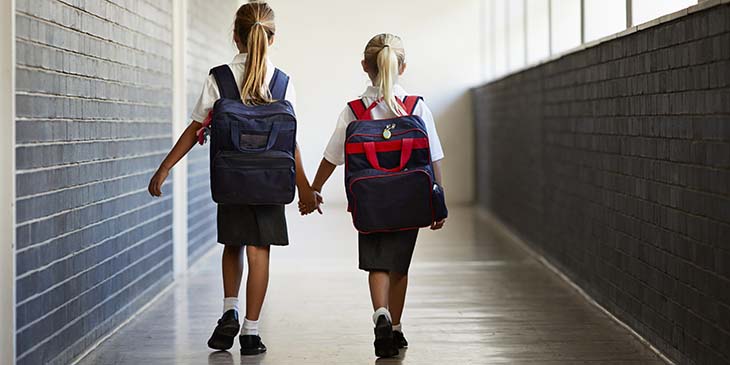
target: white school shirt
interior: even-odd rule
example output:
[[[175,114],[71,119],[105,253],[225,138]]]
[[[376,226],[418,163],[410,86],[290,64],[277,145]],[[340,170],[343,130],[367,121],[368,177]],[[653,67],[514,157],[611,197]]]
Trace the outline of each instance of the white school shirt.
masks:
[[[345,163],[345,152],[344,148],[347,126],[356,119],[355,115],[347,105],[340,115],[333,134],[324,152],[324,158],[331,163],[337,165],[341,165]],[[427,129],[432,160],[434,162],[444,158],[444,154],[435,125],[434,119],[432,113],[423,100],[419,100],[413,114],[421,117],[424,122]],[[370,106],[374,102],[382,97],[379,87],[369,86],[361,96],[366,106]],[[383,101],[372,110],[372,117],[375,119],[383,119],[395,117],[394,115]],[[402,100],[406,96],[410,95],[399,85],[394,85],[394,94]]]
[[[215,102],[220,98],[220,93],[217,84],[213,75],[209,75],[205,82],[200,96],[191,114],[191,119],[201,123],[206,119]],[[239,90],[242,88],[244,78],[247,54],[243,53],[239,53],[234,58],[232,63],[228,64],[232,71],[235,80]],[[292,105],[296,111],[296,92],[290,76],[285,97]],[[276,66],[267,58],[266,63],[266,81],[264,87],[268,88],[274,74]]]

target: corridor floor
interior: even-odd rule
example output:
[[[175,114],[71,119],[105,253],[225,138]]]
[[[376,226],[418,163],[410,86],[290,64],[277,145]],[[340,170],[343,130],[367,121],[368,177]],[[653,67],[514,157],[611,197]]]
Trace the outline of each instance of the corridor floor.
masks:
[[[240,357],[237,344],[230,352],[212,352],[205,345],[222,308],[219,246],[199,260],[182,280],[123,328],[83,359],[80,364],[384,364],[583,364],[664,364],[653,353],[625,330],[588,302],[499,228],[498,224],[486,218],[479,218],[472,208],[454,208],[446,228],[438,232],[422,230],[411,269],[410,284],[403,324],[410,348],[398,358],[376,361],[372,347],[372,324],[366,274],[357,270],[356,235],[342,207],[327,207],[325,214],[301,218],[289,210],[290,247],[272,247],[270,287],[261,322],[262,338],[269,349],[268,353],[254,357]]]

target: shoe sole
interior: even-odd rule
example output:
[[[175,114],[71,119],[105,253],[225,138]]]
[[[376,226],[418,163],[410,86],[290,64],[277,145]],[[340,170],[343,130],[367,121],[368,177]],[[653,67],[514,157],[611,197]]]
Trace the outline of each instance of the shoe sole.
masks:
[[[399,349],[395,346],[392,332],[392,328],[391,324],[386,326],[380,326],[375,328],[375,334],[376,338],[374,342],[375,352],[376,356],[381,358],[396,357],[399,353]]]
[[[225,340],[220,339],[217,341],[211,338],[208,342],[208,346],[212,349],[219,350],[223,351],[232,348],[236,337],[240,329],[240,325],[236,324],[234,325],[233,324],[224,326],[215,329],[215,335],[226,337]]]
[[[266,349],[260,350],[261,349],[247,350],[241,349],[240,351],[241,355],[245,356],[249,356],[258,355],[266,352],[267,351]]]

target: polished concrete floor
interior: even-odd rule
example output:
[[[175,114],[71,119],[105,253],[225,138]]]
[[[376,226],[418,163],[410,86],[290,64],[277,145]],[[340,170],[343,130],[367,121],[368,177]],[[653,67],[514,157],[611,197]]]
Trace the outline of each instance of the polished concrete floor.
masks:
[[[293,211],[289,212],[291,247],[273,248],[270,287],[262,318],[262,336],[269,349],[268,353],[254,357],[240,357],[237,344],[230,352],[212,352],[205,344],[223,305],[219,263],[220,248],[202,258],[183,279],[145,311],[82,360],[81,364],[457,364],[663,364],[656,356],[629,333],[584,299],[503,232],[496,223],[477,216],[471,208],[455,208],[446,229],[436,232],[422,230],[411,269],[410,284],[403,325],[411,347],[398,358],[376,361],[372,347],[371,310],[365,273],[357,270],[356,236],[343,209],[330,207],[323,216],[297,217]]]

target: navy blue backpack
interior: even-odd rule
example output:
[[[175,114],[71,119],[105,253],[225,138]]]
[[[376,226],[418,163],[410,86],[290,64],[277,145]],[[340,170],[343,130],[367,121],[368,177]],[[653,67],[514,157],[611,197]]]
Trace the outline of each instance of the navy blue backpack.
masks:
[[[381,101],[377,101],[368,107],[361,98],[348,104],[357,120],[347,126],[345,147],[346,163],[345,179],[348,202],[348,209],[352,215],[355,228],[362,233],[388,232],[415,229],[428,226],[447,217],[447,209],[445,204],[443,190],[435,182],[427,130],[421,117],[412,114],[421,97],[409,96],[399,102],[406,112],[406,116],[388,119],[373,120],[371,111]]]
[[[212,196],[214,201],[221,204],[278,205],[291,203],[295,195],[295,168],[296,118],[292,105],[285,98],[289,77],[277,68],[270,84],[270,91],[274,102],[266,105],[250,106],[243,104],[238,87],[231,70],[226,64],[212,69],[210,73],[214,76],[221,96],[215,103],[210,118],[210,125],[207,130],[211,137],[210,156],[210,172]]]

